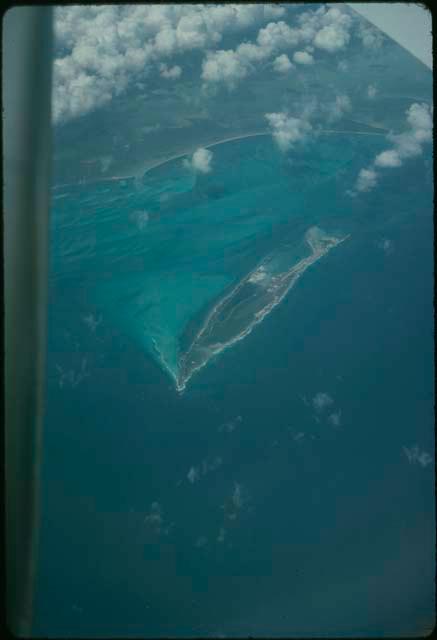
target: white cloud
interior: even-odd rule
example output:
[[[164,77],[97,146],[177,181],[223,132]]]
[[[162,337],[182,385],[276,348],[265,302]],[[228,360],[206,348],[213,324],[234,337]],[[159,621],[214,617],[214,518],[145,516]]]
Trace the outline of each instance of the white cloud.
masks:
[[[187,474],[187,478],[190,483],[193,484],[198,480],[199,476],[199,472],[197,468],[192,466]]]
[[[233,495],[232,493],[232,502],[236,509],[241,509],[241,508],[243,504],[243,498],[242,485],[238,483],[235,483]]]
[[[220,50],[208,52],[202,64],[201,78],[205,83],[224,84],[230,90],[234,90],[241,80],[245,78],[256,70],[256,63],[268,60],[287,40],[285,28],[289,29],[285,23],[270,23],[265,29],[261,29],[258,35],[257,43],[243,42],[234,50]],[[275,30],[278,25],[284,25]]]
[[[140,231],[145,230],[148,225],[149,220],[150,216],[148,212],[144,210],[138,210],[133,212],[130,216],[131,219],[135,224]]]
[[[83,379],[90,376],[90,374],[87,370],[87,366],[88,362],[86,357],[81,359],[80,370],[76,370],[72,369],[67,371],[63,369],[60,365],[56,364],[56,368],[58,372],[59,376],[58,384],[61,389],[66,385],[70,387],[74,388],[83,381]]]
[[[401,166],[402,162],[398,152],[394,149],[382,152],[376,156],[374,162],[375,166],[384,167],[396,167]]]
[[[160,129],[161,127],[162,126],[158,123],[154,125],[147,125],[139,129],[140,133],[146,135],[150,133],[154,132]]]
[[[275,22],[270,23],[259,31],[257,38],[257,42],[260,47],[271,52],[285,49],[297,46],[300,40],[300,36],[299,31],[290,27],[285,22],[281,21],[274,23]]]
[[[189,51],[205,50],[201,74],[205,86],[223,84],[232,90],[244,79],[257,70],[257,63],[274,58],[274,68],[279,74],[291,69],[283,56],[291,49],[300,47],[295,61],[299,64],[311,64],[314,47],[321,51],[335,53],[347,48],[354,19],[340,7],[322,7],[305,11],[291,27],[282,19],[286,14],[286,8],[273,4],[228,4],[222,5],[173,3],[160,5],[76,5],[55,8],[56,56],[54,66],[53,115],[55,122],[62,122],[84,114],[110,103],[113,98],[122,94],[131,85],[145,87],[146,76],[156,67],[164,79],[175,79],[181,76],[181,66],[168,61]],[[225,35],[238,33],[256,26],[260,26],[255,42],[243,42],[234,50],[225,50],[219,47]],[[359,35],[367,45],[378,37],[378,33],[360,26]]]
[[[224,542],[227,531],[226,530],[224,527],[220,527],[219,533],[217,537],[217,542],[222,543]]]
[[[290,71],[295,68],[286,54],[282,54],[276,58],[273,62],[273,69],[278,73],[286,74]]]
[[[338,7],[326,9],[325,5],[317,10],[305,12],[298,19],[301,25],[300,33],[302,38],[317,47],[330,53],[335,53],[345,48],[348,44],[350,40],[350,30],[352,26],[352,18],[345,12]]]
[[[390,255],[394,250],[393,241],[389,240],[391,239],[384,238],[379,241],[378,241],[376,246],[383,251],[386,255]]]
[[[206,58],[202,64],[202,71],[201,76],[204,81],[208,83],[224,83],[230,90],[235,89],[239,81],[247,76],[249,69],[246,62],[234,50],[220,50],[212,53],[208,53]]]
[[[53,116],[55,122],[62,122],[89,112],[108,103],[116,96],[124,92],[131,83],[141,82],[150,70],[167,58],[195,49],[214,47],[219,43],[225,33],[235,33],[258,24],[263,24],[284,15],[285,9],[279,6],[258,4],[238,5],[195,5],[174,3],[169,5],[77,5],[55,8],[55,52],[53,94]]]
[[[211,472],[216,470],[223,464],[223,460],[220,456],[216,456],[213,460],[209,461],[206,459],[202,461],[201,470],[202,468],[202,475],[205,475]]]
[[[105,156],[103,156],[99,158],[99,162],[101,167],[101,172],[105,174],[113,162],[113,156],[109,155]]]
[[[367,48],[375,50],[379,49],[382,45],[384,41],[384,37],[381,31],[372,25],[360,22],[357,34],[363,45]]]
[[[212,168],[211,165],[213,154],[211,151],[205,148],[198,148],[193,154],[189,160],[188,159],[184,160],[184,165],[188,168],[192,169],[196,172],[204,173],[205,174],[210,172]]]
[[[343,94],[337,96],[334,103],[326,107],[327,115],[329,122],[334,122],[341,119],[345,114],[351,111],[352,107],[350,99],[348,96]]]
[[[251,502],[249,494],[245,487],[242,484],[235,482],[233,491],[230,497],[226,501],[222,508],[225,512],[225,517],[230,520],[236,520],[241,512],[248,512],[252,511]]]
[[[197,548],[201,548],[205,547],[208,543],[208,540],[206,536],[202,536],[198,537],[195,543],[195,545]]]
[[[335,427],[340,427],[341,425],[341,410],[338,411],[333,413],[328,416],[328,422],[334,426]]]
[[[220,456],[216,456],[215,458],[211,460],[205,459],[201,462],[200,467],[192,466],[187,474],[187,478],[190,483],[193,484],[199,480],[200,475],[205,476],[211,472],[215,471],[223,464],[223,460]]]
[[[312,126],[305,115],[300,118],[290,116],[285,112],[274,113],[264,114],[271,128],[273,137],[280,149],[285,152],[289,150],[298,143],[302,142],[307,139],[313,130]]]
[[[408,462],[411,464],[419,463],[423,467],[425,467],[432,463],[432,459],[431,455],[424,451],[421,451],[419,447],[416,445],[409,449],[403,446],[403,450],[408,459]]]
[[[314,42],[315,46],[321,49],[323,49],[329,52],[336,52],[344,48],[349,42],[350,37],[347,31],[342,28],[335,25],[330,25],[322,28],[316,35]]]
[[[421,155],[423,151],[423,145],[432,141],[432,131],[433,127],[432,118],[432,109],[425,103],[414,103],[406,110],[406,119],[409,126],[408,129],[400,134],[390,134],[386,137],[393,143],[393,148],[384,151],[380,153],[375,157],[372,165],[366,169],[362,169],[359,174],[356,185],[356,191],[369,191],[377,184],[378,178],[378,174],[375,168],[393,168],[400,167],[406,159]],[[353,191],[350,195],[356,195]]]
[[[376,97],[377,93],[377,88],[373,85],[369,85],[367,89],[367,97],[372,100],[373,99]]]
[[[359,173],[356,185],[356,190],[360,192],[365,192],[369,191],[375,187],[377,183],[377,174],[373,168],[363,168]]]
[[[294,53],[293,57],[293,61],[298,64],[303,65],[309,65],[314,63],[314,59],[312,55],[306,51],[298,51]]]
[[[102,316],[96,317],[91,313],[83,317],[82,315],[82,318],[83,322],[88,326],[93,333],[95,332],[97,327],[101,324],[102,320]]]
[[[248,42],[240,43],[235,52],[241,63],[241,64],[246,65],[247,73],[251,72],[253,70],[253,66],[249,64],[266,60],[270,55],[270,51],[259,46],[259,45]]]
[[[176,65],[170,68],[164,63],[160,66],[160,75],[165,78],[168,79],[176,79],[180,77],[182,73],[182,70],[180,66]]]
[[[316,411],[321,412],[332,405],[334,402],[333,398],[329,394],[325,392],[319,392],[313,397],[312,402],[313,406]]]
[[[150,512],[144,517],[144,522],[151,531],[157,535],[163,534],[167,536],[169,532],[173,525],[172,523],[164,527],[165,523],[161,506],[158,502],[152,502]]]
[[[231,420],[222,424],[218,427],[218,431],[221,432],[226,432],[230,433],[234,431],[237,427],[238,424],[242,422],[243,419],[241,415],[237,416]]]
[[[290,28],[284,21],[270,23],[258,31],[256,43],[248,42],[243,42],[234,50],[219,50],[207,53],[202,65],[201,77],[204,83],[223,84],[230,90],[235,89],[239,82],[255,71],[257,67],[254,63],[265,61],[281,51],[295,46],[299,40],[299,32],[295,29]],[[284,72],[286,63],[282,56],[276,56],[281,58],[282,62],[276,63],[276,70]]]
[[[205,83],[223,83],[231,89],[235,88],[239,82],[255,71],[257,67],[251,63],[267,60],[273,57],[282,57],[286,51],[302,45],[303,49],[296,52],[293,57],[294,62],[304,65],[315,63],[312,54],[315,47],[332,54],[345,48],[350,41],[350,30],[353,22],[351,17],[340,9],[322,7],[316,10],[310,10],[299,16],[295,26],[291,27],[283,21],[272,22],[261,28],[258,33],[256,43],[244,42],[235,49],[224,52],[217,51],[208,53],[203,63],[202,70],[202,77]],[[285,64],[275,63],[277,71],[285,71]],[[222,62],[225,68],[219,69]]]
[[[414,137],[420,142],[428,142],[432,140],[432,130],[433,126],[432,117],[432,111],[427,104],[413,103],[407,111],[407,120],[413,132]]]

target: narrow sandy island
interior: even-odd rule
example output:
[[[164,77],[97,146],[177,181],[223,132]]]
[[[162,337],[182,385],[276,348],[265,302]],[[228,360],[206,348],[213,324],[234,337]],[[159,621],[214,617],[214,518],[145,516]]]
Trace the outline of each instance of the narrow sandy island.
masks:
[[[190,148],[169,157],[156,161],[152,161],[152,164],[146,163],[133,174],[120,176],[111,176],[95,178],[88,181],[83,180],[76,182],[52,186],[52,190],[83,184],[96,184],[102,182],[106,182],[128,180],[138,178],[143,176],[150,171],[156,168],[174,160],[181,159],[193,153],[199,146],[203,148],[209,148],[229,142],[253,137],[268,136],[272,135],[270,130],[263,130],[240,135],[238,135],[222,139],[216,140],[207,144],[193,145]],[[376,131],[337,130],[335,129],[320,129],[321,134],[334,134],[385,136],[385,132],[374,130]]]
[[[187,351],[180,356],[179,371],[176,381],[176,390],[182,394],[192,376],[206,365],[214,357],[249,335],[256,326],[263,321],[284,298],[309,267],[324,256],[333,248],[346,240],[349,236],[341,238],[331,237],[317,227],[312,227],[306,232],[304,240],[310,250],[310,254],[287,269],[278,271],[270,264],[270,255],[253,270],[244,277],[230,292],[219,300],[210,311]],[[248,288],[250,283],[249,289],[244,295],[244,288]]]
[[[139,168],[134,174],[119,176],[109,176],[97,178],[87,181],[81,181],[52,186],[52,189],[57,189],[65,187],[75,186],[79,184],[93,184],[103,182],[119,181],[124,180],[135,179],[164,164],[192,154],[199,146],[203,148],[208,148],[231,141],[235,141],[257,136],[264,136],[269,135],[269,131],[258,131],[217,140],[216,140],[207,144],[193,145],[189,149],[184,151],[157,161],[152,161],[152,164],[146,163]]]
[[[229,142],[258,136],[264,136],[269,135],[269,131],[264,131],[260,132],[257,132],[240,135],[218,140],[208,144],[204,145],[199,145],[203,148],[208,148]],[[185,151],[176,155],[157,162],[151,165],[144,169],[144,173],[145,173],[166,163],[177,159],[182,158],[193,153],[200,146],[195,144],[189,151]]]

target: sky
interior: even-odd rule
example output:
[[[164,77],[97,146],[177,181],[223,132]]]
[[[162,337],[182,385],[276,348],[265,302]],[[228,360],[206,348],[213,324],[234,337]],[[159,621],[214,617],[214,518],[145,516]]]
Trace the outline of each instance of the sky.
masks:
[[[432,69],[432,20],[430,11],[426,9],[418,3],[346,3],[370,21]]]

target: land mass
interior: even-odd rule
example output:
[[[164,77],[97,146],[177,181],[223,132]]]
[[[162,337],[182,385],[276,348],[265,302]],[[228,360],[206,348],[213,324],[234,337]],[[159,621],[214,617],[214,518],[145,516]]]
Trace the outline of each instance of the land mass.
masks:
[[[319,227],[312,227],[305,233],[304,241],[310,250],[310,254],[291,266],[286,264],[287,260],[286,248],[282,247],[280,252],[271,254],[261,261],[259,265],[251,271],[229,292],[215,303],[207,315],[203,324],[195,336],[187,350],[180,356],[177,376],[173,374],[178,392],[182,393],[191,377],[208,363],[214,357],[237,342],[243,339],[279,304],[308,268],[325,255],[333,248],[346,240],[349,236],[338,238],[326,235]]]

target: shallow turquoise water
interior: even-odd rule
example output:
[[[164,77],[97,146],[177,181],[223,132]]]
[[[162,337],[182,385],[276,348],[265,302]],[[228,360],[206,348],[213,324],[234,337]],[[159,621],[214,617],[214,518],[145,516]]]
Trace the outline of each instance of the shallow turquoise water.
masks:
[[[143,178],[89,185],[58,192],[55,211],[53,270],[57,279],[80,274],[81,282],[106,318],[107,314],[174,378],[178,378],[185,332],[195,317],[200,322],[211,304],[215,302],[252,269],[267,255],[280,251],[286,245],[291,267],[302,255],[303,234],[313,225],[321,225],[324,231],[343,237],[360,224],[353,217],[351,199],[345,194],[348,175],[383,147],[378,136],[368,136],[364,144],[350,136],[321,134],[305,151],[285,159],[268,135],[214,145],[214,171],[207,175],[194,175],[185,168],[181,159],[173,160],[149,171]]]
[[[169,637],[242,636],[401,635],[433,626],[435,528],[432,465],[424,469],[408,465],[401,448],[416,443],[433,452],[433,435],[432,184],[428,152],[383,179],[377,190],[355,201],[345,195],[360,169],[383,147],[382,137],[325,137],[287,165],[268,137],[215,146],[215,172],[194,180],[176,160],[147,173],[142,180],[84,185],[57,191],[53,210],[48,379],[49,398],[45,439],[44,494],[37,630],[40,635]],[[157,340],[171,367],[176,367],[179,346],[196,330],[212,303],[268,255],[290,264],[307,254],[301,238],[315,224],[330,234],[351,237],[308,268],[294,288],[251,334],[225,351],[191,379],[183,395],[176,394],[173,382],[155,354],[152,339]],[[343,419],[338,430],[304,403],[320,391],[330,393]],[[222,464],[192,485],[186,478],[190,468],[220,456]],[[159,534],[144,523],[155,500],[161,505],[163,524]],[[61,383],[60,370],[80,372],[84,358],[87,375],[76,386]],[[243,506],[236,520],[231,519],[236,482],[243,486]],[[379,246],[383,238],[392,240],[394,251],[387,255]],[[93,330],[83,321],[89,313],[100,323]],[[149,212],[147,224],[139,225],[136,212]],[[222,526],[226,529],[225,542],[218,542]]]

